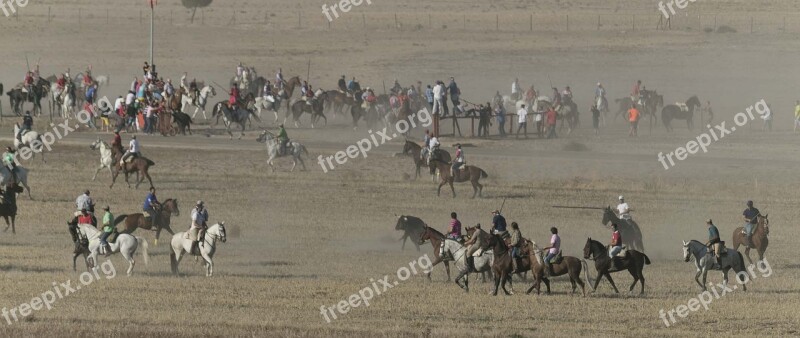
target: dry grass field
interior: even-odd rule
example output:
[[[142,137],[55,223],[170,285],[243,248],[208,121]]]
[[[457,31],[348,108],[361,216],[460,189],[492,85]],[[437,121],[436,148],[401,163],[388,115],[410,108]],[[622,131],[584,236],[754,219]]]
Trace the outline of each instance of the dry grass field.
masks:
[[[676,121],[674,133],[642,127],[639,138],[628,138],[625,123],[610,120],[595,137],[586,108],[581,109],[583,125],[571,135],[554,140],[443,138],[443,147],[464,143],[468,161],[488,171],[483,198],[471,200],[469,184],[456,185],[456,199],[444,187],[440,198],[427,175],[413,182],[405,178],[413,169],[410,158],[392,156],[403,148],[399,137],[325,174],[316,156],[330,156],[368,135],[364,128],[353,131],[348,117],[329,117],[327,128],[288,128],[290,137],[306,144],[311,154],[306,171],[289,173],[290,161],[280,158],[277,173],[270,173],[263,145],[253,142],[258,132],[250,129],[242,140],[230,140],[217,128],[209,138],[201,133],[185,137],[141,136],[143,153],[157,163],[151,172],[160,199],[178,198],[181,211],[172,228],[186,230],[194,200],[205,200],[213,223],[225,221],[229,238],[216,252],[214,277],[204,278],[204,269],[190,257],[183,259],[180,276],[170,274],[168,233],[155,245],[153,232],[138,231],[150,243],[150,262],[146,266],[139,255],[133,276],[125,277],[126,262],[118,255],[111,257],[117,275],[99,280],[14,323],[0,316],[0,337],[30,337],[351,336],[566,336],[800,336],[800,263],[795,259],[800,199],[796,191],[800,152],[792,124],[797,85],[797,57],[798,3],[786,1],[696,1],[680,13],[683,18],[701,15],[704,28],[716,14],[723,18],[758,17],[764,30],[749,34],[749,18],[734,22],[738,34],[701,33],[697,28],[656,31],[657,1],[621,0],[441,2],[375,0],[340,17],[329,31],[319,8],[322,2],[275,0],[217,0],[201,14],[205,23],[188,24],[188,12],[175,2],[161,2],[155,58],[160,72],[176,81],[184,71],[199,79],[226,84],[239,60],[253,66],[270,79],[278,66],[289,76],[304,75],[311,60],[310,81],[315,87],[332,88],[343,73],[379,90],[396,78],[403,84],[456,77],[467,101],[487,101],[498,90],[507,94],[514,76],[526,87],[571,86],[581,107],[589,106],[595,83],[602,80],[611,98],[626,96],[636,78],[665,95],[667,104],[695,95],[714,104],[715,123],[732,123],[734,115],[762,99],[770,103],[775,117],[774,132],[764,132],[759,119],[665,171],[656,154],[673,151],[706,130],[699,122],[692,132]],[[626,293],[632,279],[626,272],[613,275],[622,293],[616,296],[607,281],[587,297],[571,295],[568,280],[554,278],[552,295],[524,295],[531,282],[515,280],[514,296],[487,296],[490,283],[473,282],[470,294],[445,281],[444,269],[436,265],[431,281],[417,274],[328,323],[319,308],[332,306],[433,251],[427,242],[418,253],[410,243],[401,251],[395,215],[414,215],[443,231],[453,210],[466,225],[491,224],[491,211],[505,201],[504,215],[520,224],[523,234],[541,245],[548,241],[550,226],[559,226],[564,254],[580,256],[587,236],[606,242],[611,238],[598,210],[554,210],[553,205],[607,206],[620,195],[626,196],[642,229],[651,265],[645,266],[646,293],[641,296]],[[109,204],[115,214],[139,212],[147,188],[129,189],[120,181],[110,190],[108,171],[91,180],[100,155],[87,147],[97,136],[110,141],[111,134],[80,131],[60,139],[43,164],[38,159],[27,164],[34,198],[20,197],[16,235],[0,231],[0,308],[14,309],[69,279],[74,287],[86,267],[71,270],[72,245],[65,225],[79,193],[88,188],[99,205]],[[1,16],[0,78],[7,88],[22,79],[26,55],[31,63],[40,60],[43,75],[93,66],[96,74],[109,74],[113,82],[99,93],[113,97],[124,92],[147,56],[147,26],[138,24],[140,1],[30,1],[18,20]],[[683,262],[681,240],[706,240],[705,219],[712,218],[728,242],[748,198],[771,217],[770,245],[766,254],[773,274],[750,281],[747,292],[737,289],[666,328],[659,315],[698,296],[693,264]],[[600,14],[612,19],[637,14],[643,28],[634,30],[610,23],[597,31],[579,21]],[[572,15],[572,30],[561,29],[560,22],[537,21],[534,32],[528,32],[528,15]],[[10,142],[13,121],[4,95],[3,143]],[[427,27],[427,12],[450,24],[449,28]],[[407,24],[398,29],[388,22],[398,12]],[[370,29],[359,28],[362,12],[371,18]],[[787,15],[787,35],[773,29]],[[47,130],[47,119],[36,120],[36,129]],[[237,24],[229,24],[230,9],[237,10]],[[298,11],[305,18],[303,27],[294,26]],[[496,14],[507,28],[494,30]],[[711,272],[708,281],[721,282],[720,273]],[[85,19],[73,20],[79,8]],[[275,130],[270,118],[262,126]],[[421,129],[411,133],[419,141]]]

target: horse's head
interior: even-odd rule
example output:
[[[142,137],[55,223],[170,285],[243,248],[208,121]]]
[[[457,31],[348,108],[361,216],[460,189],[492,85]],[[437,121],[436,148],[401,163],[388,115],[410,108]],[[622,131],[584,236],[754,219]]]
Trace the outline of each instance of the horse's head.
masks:
[[[758,227],[760,227],[764,229],[765,235],[769,234],[769,225],[768,214],[766,215],[760,215],[760,213],[757,217],[757,221]]]
[[[168,211],[170,215],[180,216],[180,213],[178,205],[177,199],[170,199],[166,200],[163,206],[164,210]]]
[[[683,252],[684,260],[685,262],[689,262],[691,257],[691,253],[689,249],[689,242],[683,241]]]
[[[216,88],[210,85],[208,86],[210,89],[210,94],[212,97],[217,95],[215,89]]]
[[[268,131],[264,130],[262,132],[256,140],[256,142],[263,143],[265,143],[268,139],[268,135],[269,135]]]
[[[217,238],[222,242],[225,243],[227,239],[226,230],[224,225],[225,223],[224,221],[210,227],[207,233]]]
[[[584,259],[591,259],[593,254],[592,245],[593,240],[589,237],[587,240],[587,241],[583,250],[583,253]]]
[[[102,142],[100,138],[98,137],[95,141],[91,143],[90,148],[91,150],[95,150],[99,148]]]
[[[696,95],[694,95],[686,101],[686,105],[689,107],[699,107],[702,105],[699,99]]]
[[[610,206],[607,206],[604,210],[602,224],[608,226],[609,222],[613,221],[617,218]]]

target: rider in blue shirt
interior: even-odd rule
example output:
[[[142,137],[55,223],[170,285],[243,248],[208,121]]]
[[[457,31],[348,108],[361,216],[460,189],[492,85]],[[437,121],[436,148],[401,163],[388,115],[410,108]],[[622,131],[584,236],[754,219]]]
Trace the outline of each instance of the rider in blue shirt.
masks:
[[[156,194],[156,189],[151,186],[150,191],[145,200],[143,206],[143,211],[147,216],[150,220],[151,227],[155,223],[155,219],[157,215],[158,210],[160,210],[161,204],[157,199]]]

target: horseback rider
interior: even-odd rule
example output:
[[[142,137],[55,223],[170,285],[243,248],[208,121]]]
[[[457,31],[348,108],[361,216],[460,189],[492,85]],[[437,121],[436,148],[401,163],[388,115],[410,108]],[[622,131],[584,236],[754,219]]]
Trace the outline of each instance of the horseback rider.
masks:
[[[492,213],[493,216],[491,233],[494,234],[499,235],[504,238],[508,235],[507,229],[507,225],[505,217],[501,215],[499,210],[494,210]]]
[[[420,152],[420,160],[426,160],[427,162],[429,146],[431,138],[430,130],[426,129],[424,134],[423,141],[423,146]]]
[[[140,150],[139,143],[136,137],[136,135],[133,135],[129,143],[129,147],[127,151],[124,153],[120,160],[120,166],[124,166],[124,165],[128,157],[136,158],[139,157]]]
[[[33,76],[33,72],[29,71],[27,71],[25,77],[24,76],[23,86],[24,92],[29,93],[33,93],[32,87],[34,83]]]
[[[263,88],[263,94],[262,94],[265,100],[272,102],[274,102],[274,100],[270,101],[270,97],[273,97],[273,90],[272,85],[269,80],[266,80],[266,81]]]
[[[573,102],[573,96],[570,86],[566,86],[563,92],[562,93],[562,102],[564,102],[566,104]]]
[[[156,194],[156,190],[154,187],[150,187],[148,195],[147,195],[143,205],[143,211],[145,215],[145,223],[150,224],[151,228],[156,223],[156,219],[161,208],[161,204],[158,200]]]
[[[753,247],[752,238],[752,234],[757,224],[757,216],[760,215],[760,211],[754,207],[752,200],[748,200],[746,204],[747,206],[743,213],[743,217],[745,221],[744,227],[746,234],[746,242],[748,246]]]
[[[199,101],[199,98],[200,94],[196,79],[194,78],[193,78],[189,85],[189,88],[190,92],[194,93],[194,96],[192,98],[192,104],[196,106]]]
[[[398,94],[401,90],[402,92],[402,87],[399,83],[398,79],[395,79],[394,82],[393,86],[390,89],[390,93],[394,94]]]
[[[554,110],[558,111],[559,110],[562,103],[562,97],[557,88],[556,87],[552,87],[553,93],[552,103],[552,107],[554,107]]]
[[[122,149],[121,138],[119,131],[115,131],[114,134],[113,141],[112,139],[111,145],[112,151],[117,151],[121,149]]]
[[[111,248],[108,242],[108,237],[115,231],[114,224],[114,215],[110,212],[110,208],[107,204],[103,209],[105,211],[102,222],[103,226],[102,230],[103,232],[100,237],[100,241],[101,245],[105,248],[105,255],[110,256],[112,252]]]
[[[440,143],[439,144],[438,138],[434,135],[432,134],[429,141],[428,142],[428,157],[427,161],[429,165],[430,159],[434,156],[434,152],[438,151]]]
[[[515,101],[519,99],[521,94],[521,89],[518,78],[515,78],[514,82],[512,83],[511,94],[511,99]]]
[[[171,98],[174,94],[174,88],[171,82],[171,80],[169,77],[166,81],[166,82],[164,85],[164,91],[165,95],[167,98]]]
[[[714,253],[716,260],[717,264],[721,265],[721,242],[719,232],[717,228],[713,223],[711,219],[708,219],[706,223],[708,227],[709,233],[709,239],[706,243],[706,246]]]
[[[229,109],[233,110],[231,111],[236,111],[237,102],[239,97],[239,91],[238,86],[234,85],[231,88],[230,92],[230,96],[228,104]]]
[[[523,241],[522,235],[518,225],[516,222],[512,222],[511,227],[511,236],[509,241],[508,246],[511,250],[512,266],[512,273],[518,273],[518,262],[521,257],[520,254],[520,246],[522,245]]]
[[[595,90],[595,101],[599,110],[603,110],[607,107],[605,107],[606,101],[605,94],[606,96],[606,91],[602,84],[599,81]]]
[[[192,252],[197,248],[199,249],[198,243],[203,246],[204,244],[201,240],[203,237],[207,228],[208,213],[204,206],[203,200],[198,200],[195,207],[192,210],[191,215],[192,223],[184,238],[190,239],[192,242]]]
[[[12,147],[8,146],[5,153],[3,155],[3,163],[9,170],[11,174],[11,178],[13,182],[17,182],[16,166],[15,151]]]
[[[279,127],[278,140],[280,142],[279,155],[283,156],[284,155],[286,154],[286,150],[289,140],[288,135],[285,129],[283,124],[282,123]]]
[[[627,221],[632,219],[630,213],[632,210],[629,206],[624,200],[624,197],[620,195],[618,198],[619,202],[618,206],[617,204],[618,218],[619,218]]]
[[[631,94],[631,102],[641,104],[641,102],[637,102],[640,96],[641,80],[637,80],[636,84],[633,87]]]
[[[462,149],[460,144],[456,144],[456,150],[455,157],[453,163],[451,167],[451,176],[455,176],[455,174],[459,172],[458,171],[465,163],[465,157]]]
[[[355,92],[357,88],[357,84],[356,79],[355,77],[351,77],[353,78],[348,82],[347,87],[347,89],[351,94]]]
[[[315,99],[315,94],[313,89],[311,85],[307,85],[307,87],[304,97],[305,95],[305,98],[306,104],[311,105],[313,104],[313,100]]]
[[[618,225],[616,223],[612,223],[612,228],[613,230],[611,242],[609,246],[610,247],[609,252],[609,257],[612,258],[616,256],[622,249],[622,242],[620,233],[618,229]]]
[[[462,231],[461,230],[462,226],[461,222],[457,219],[457,215],[455,212],[451,212],[451,219],[449,224],[447,233],[446,238],[461,242]]]
[[[280,89],[283,89],[285,84],[282,73],[282,69],[280,67],[278,71],[276,74],[276,81],[275,86]]]
[[[551,260],[557,255],[560,250],[560,246],[561,240],[556,227],[550,227],[551,234],[550,246],[544,248],[542,251],[549,250],[545,258],[543,263],[545,264],[544,275],[547,276],[553,274]]]
[[[24,116],[23,117],[22,127],[20,129],[17,135],[16,136],[17,140],[21,142],[22,140],[22,135],[32,130],[33,120],[32,115],[31,117],[30,111],[26,111]]]
[[[343,93],[346,93],[347,91],[347,86],[345,78],[345,75],[342,75],[337,84],[338,90]]]
[[[481,249],[481,245],[488,233],[481,229],[481,225],[477,224],[475,227],[475,230],[471,237],[463,244],[467,248],[466,252],[467,260],[467,265],[468,269],[474,271],[474,255]],[[476,256],[480,256],[481,252]]]
[[[304,80],[301,85],[300,89],[301,93],[301,97],[305,100],[306,95],[309,88],[309,86],[306,80]]]

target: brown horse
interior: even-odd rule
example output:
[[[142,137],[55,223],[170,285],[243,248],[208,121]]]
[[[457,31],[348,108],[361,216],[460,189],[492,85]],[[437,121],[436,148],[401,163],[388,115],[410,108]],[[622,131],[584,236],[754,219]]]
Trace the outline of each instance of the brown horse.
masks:
[[[447,282],[450,282],[451,279],[450,274],[449,260],[445,260],[441,253],[441,247],[445,237],[442,233],[432,228],[425,225],[422,234],[420,235],[419,242],[420,245],[424,244],[426,241],[430,240],[432,247],[433,247],[435,259],[430,268],[431,270],[427,274],[428,279],[431,280],[431,277],[432,267],[440,263],[444,263],[447,275]]]
[[[414,179],[417,179],[420,175],[421,171],[421,167],[427,162],[421,156],[422,147],[416,143],[411,141],[406,140],[403,149],[402,154],[405,155],[411,156],[412,159],[416,168],[415,173]]]
[[[513,269],[511,252],[506,241],[501,236],[496,234],[492,234],[488,241],[480,248],[485,251],[490,248],[493,251],[494,259],[492,266],[494,277],[495,286],[492,294],[496,296],[501,286],[506,295],[513,294],[513,287],[511,275]],[[523,257],[518,263],[517,268],[517,273],[529,271],[531,267],[529,257],[527,260]],[[512,289],[510,293],[505,286],[507,281]]]
[[[568,274],[572,287],[572,293],[574,294],[578,284],[582,288],[582,292],[584,297],[586,296],[585,284],[580,278],[580,274],[583,267],[588,282],[589,278],[588,273],[588,267],[586,261],[570,256],[563,256],[560,262],[552,265],[552,272],[549,276],[554,277]],[[533,285],[528,289],[526,293],[530,294],[535,287],[538,295],[540,293],[540,286],[542,281],[544,281],[548,294],[551,292],[549,278],[544,277],[544,258],[543,251],[534,243],[530,241],[525,241],[530,256],[529,258],[532,263],[532,269],[535,279]]]
[[[344,106],[354,104],[354,100],[345,93],[341,92],[338,90],[330,90],[325,92],[326,94],[325,99],[326,97],[325,104],[330,112],[331,110],[335,119],[337,113],[344,114]]]
[[[473,199],[477,195],[482,197],[482,186],[479,182],[479,179],[488,177],[487,173],[479,167],[466,165],[455,172],[455,177],[450,175],[451,164],[437,159],[431,159],[430,163],[434,165],[439,170],[441,182],[440,183],[437,190],[437,196],[440,196],[441,187],[446,184],[450,185],[453,196],[455,199],[455,191],[453,185],[454,182],[458,183],[470,181],[472,183],[473,191]]]
[[[285,81],[283,89],[281,90],[276,86],[273,90],[273,95],[276,95],[286,102],[287,117],[290,110],[290,100],[293,94],[295,88],[301,85],[301,81],[299,76],[295,76]]]
[[[182,87],[173,94],[173,95],[167,98],[167,106],[169,110],[174,111],[182,111],[182,95],[188,95],[186,88]]]
[[[175,232],[171,228],[171,215],[180,216],[177,199],[167,199],[162,204],[162,209],[156,213],[155,220],[151,223],[147,223],[143,213],[125,214],[117,216],[114,221],[114,225],[116,226],[124,221],[122,228],[118,233],[122,233],[131,234],[138,228],[146,230],[156,231],[155,238],[155,245],[157,245],[161,230],[165,229],[173,236]]]
[[[156,165],[153,161],[141,156],[137,157],[129,162],[124,164],[124,166],[119,163],[123,154],[123,153],[118,150],[114,155],[114,169],[112,173],[112,182],[109,188],[112,189],[116,179],[121,170],[125,175],[125,181],[130,189],[129,176],[132,173],[136,173],[137,176],[135,188],[138,188],[146,177],[153,188],[153,183],[148,171],[150,166]]]
[[[757,215],[757,224],[753,231],[751,239],[752,245],[748,245],[745,232],[744,231],[744,227],[737,227],[733,233],[733,245],[735,250],[738,250],[740,245],[745,245],[745,254],[747,257],[750,264],[752,264],[752,261],[749,255],[750,249],[753,248],[757,250],[759,257],[759,261],[763,261],[764,253],[768,245],[769,224],[768,215]]]

